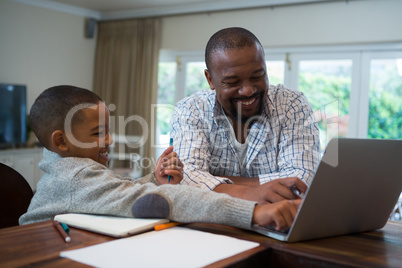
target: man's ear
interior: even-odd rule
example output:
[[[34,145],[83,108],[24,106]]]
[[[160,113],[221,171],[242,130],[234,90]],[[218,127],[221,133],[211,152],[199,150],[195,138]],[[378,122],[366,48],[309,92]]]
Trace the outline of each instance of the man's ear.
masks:
[[[208,70],[206,68],[204,71],[204,74],[206,78],[208,83],[211,90],[215,90],[215,88],[212,77]]]
[[[64,132],[60,130],[57,130],[52,133],[51,138],[52,145],[55,149],[61,151],[59,152],[64,152],[68,151],[66,136]]]

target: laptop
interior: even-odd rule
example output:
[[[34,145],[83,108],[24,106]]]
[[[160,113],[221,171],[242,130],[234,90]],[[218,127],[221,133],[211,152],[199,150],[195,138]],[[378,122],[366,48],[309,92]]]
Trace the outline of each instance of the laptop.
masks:
[[[391,213],[397,202],[402,190],[402,140],[385,140],[336,138],[330,141],[305,195],[292,225],[288,231],[279,232],[269,228],[256,225],[252,226],[253,231],[281,241],[294,242],[334,236],[368,231],[383,228],[387,222]]]

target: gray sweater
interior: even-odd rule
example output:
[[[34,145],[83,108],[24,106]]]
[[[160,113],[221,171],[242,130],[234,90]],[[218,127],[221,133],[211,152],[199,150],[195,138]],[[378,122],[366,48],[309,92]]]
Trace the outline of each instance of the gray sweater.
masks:
[[[137,180],[122,177],[113,173],[110,169],[88,158],[63,157],[44,148],[43,159],[38,165],[45,173],[38,183],[36,192],[26,213],[19,218],[20,225],[52,219],[56,214],[69,213],[78,213],[112,215],[126,217],[149,218],[168,218],[173,221],[184,222],[205,222],[223,224],[250,230],[255,202],[248,201],[231,197],[225,194],[220,194],[207,190],[203,190],[195,187],[183,185],[159,185],[155,178],[151,174]]]

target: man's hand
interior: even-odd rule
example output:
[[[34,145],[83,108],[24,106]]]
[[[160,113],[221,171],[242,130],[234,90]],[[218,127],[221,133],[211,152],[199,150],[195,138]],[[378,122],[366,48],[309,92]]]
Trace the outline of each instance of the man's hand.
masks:
[[[296,194],[292,191],[293,187],[300,193],[304,193],[307,189],[307,185],[297,177],[288,177],[290,178],[277,179],[263,184],[250,190],[245,192],[245,199],[256,201],[260,204],[268,203],[272,203],[284,200],[300,199],[300,196]]]
[[[271,204],[260,205],[256,205],[253,215],[252,221],[257,224],[261,226],[271,225],[275,226],[275,229],[279,231],[285,228],[290,228],[297,213],[298,208],[303,200],[299,199],[297,200],[285,200]]]
[[[284,200],[289,200],[300,199],[300,196],[291,190],[294,188],[300,193],[304,193],[307,189],[307,185],[297,177],[290,177],[286,178],[278,179],[274,180],[255,187],[251,186],[236,185],[230,184],[222,184],[216,187],[214,191],[228,194],[235,197],[258,202],[260,205],[268,203],[272,203]]]
[[[183,164],[180,160],[176,152],[173,152],[173,146],[169,146],[162,154],[158,160],[154,173],[154,175],[157,180],[161,185],[171,183],[169,184],[176,184],[180,183],[183,178]],[[170,175],[170,182],[168,180],[168,175]]]

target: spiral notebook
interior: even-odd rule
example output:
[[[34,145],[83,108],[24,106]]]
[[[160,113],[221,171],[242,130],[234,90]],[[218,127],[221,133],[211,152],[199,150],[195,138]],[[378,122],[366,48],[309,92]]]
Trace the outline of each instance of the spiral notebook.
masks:
[[[157,225],[163,224],[169,222],[169,220],[160,218],[156,219],[132,218],[109,216],[102,215],[80,214],[71,213],[67,214],[60,214],[55,216],[54,219],[60,222],[65,223],[69,226],[106,235],[114,237],[125,237],[144,232],[152,230]]]

